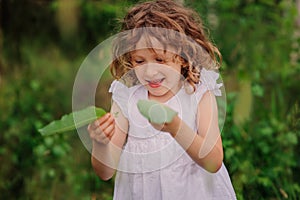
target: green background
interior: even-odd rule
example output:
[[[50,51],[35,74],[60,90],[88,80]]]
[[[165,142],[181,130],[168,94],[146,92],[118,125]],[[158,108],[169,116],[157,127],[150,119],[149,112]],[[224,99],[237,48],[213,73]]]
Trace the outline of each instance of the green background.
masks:
[[[93,48],[107,38],[119,32],[118,19],[122,18],[127,8],[137,1],[55,0],[0,0],[0,199],[112,199],[113,180],[103,182],[95,174],[90,163],[90,155],[75,133],[62,134],[43,138],[36,130],[55,119],[72,111],[72,88],[77,71],[84,59]],[[300,147],[299,143],[300,117],[299,103],[300,97],[300,31],[299,0],[184,0],[185,4],[197,10],[203,19],[204,25],[209,28],[210,37],[219,48],[223,56],[222,67],[220,71],[225,85],[227,97],[227,112],[225,124],[222,133],[225,156],[224,161],[230,174],[238,199],[300,199]],[[99,87],[96,97],[97,105],[109,110],[110,98],[106,91],[107,87]],[[102,81],[103,85],[108,85],[111,80],[109,76]]]

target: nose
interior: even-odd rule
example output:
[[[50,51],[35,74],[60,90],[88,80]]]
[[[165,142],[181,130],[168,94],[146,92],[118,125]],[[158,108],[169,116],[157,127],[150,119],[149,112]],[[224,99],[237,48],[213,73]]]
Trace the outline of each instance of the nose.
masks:
[[[151,78],[151,77],[155,77],[159,72],[159,67],[154,63],[148,63],[144,66],[144,70],[143,68],[145,76]]]

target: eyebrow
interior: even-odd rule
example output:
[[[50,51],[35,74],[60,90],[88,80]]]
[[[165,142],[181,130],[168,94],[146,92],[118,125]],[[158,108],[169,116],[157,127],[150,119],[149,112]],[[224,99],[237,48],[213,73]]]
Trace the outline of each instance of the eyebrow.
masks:
[[[152,52],[156,55],[153,56],[158,57],[164,59],[168,59],[169,61],[170,57],[171,56],[167,56],[167,51],[159,49],[158,50],[156,49],[150,49],[148,50]],[[144,54],[145,53],[137,53],[137,51],[132,51],[131,54],[131,59],[137,59],[135,58],[145,59]]]
[[[140,58],[144,59],[145,58],[141,55],[131,54],[131,58]]]

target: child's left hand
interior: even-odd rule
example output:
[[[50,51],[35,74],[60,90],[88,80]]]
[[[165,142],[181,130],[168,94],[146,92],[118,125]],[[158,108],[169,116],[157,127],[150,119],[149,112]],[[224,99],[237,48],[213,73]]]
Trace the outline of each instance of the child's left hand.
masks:
[[[179,129],[181,124],[181,120],[178,116],[178,113],[171,108],[163,104],[153,100],[139,100],[137,104],[137,106],[141,114],[148,119],[148,120],[152,125],[155,129],[162,131],[171,133],[171,135],[175,136]]]
[[[175,116],[174,116],[171,122],[162,124],[151,123],[150,121],[150,123],[154,128],[161,131],[168,132],[174,137],[176,135],[180,128],[182,120],[181,122],[181,120],[179,116],[177,115]]]

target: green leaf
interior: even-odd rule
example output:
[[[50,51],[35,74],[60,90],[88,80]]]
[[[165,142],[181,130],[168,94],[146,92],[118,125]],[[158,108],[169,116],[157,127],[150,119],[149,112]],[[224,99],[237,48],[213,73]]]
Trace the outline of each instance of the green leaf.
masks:
[[[63,116],[60,120],[57,120],[53,121],[44,127],[40,129],[39,130],[39,131],[43,136],[70,131],[79,128],[88,124],[100,117],[104,115],[107,112],[101,108],[99,108],[92,106],[87,107],[87,108],[77,111],[71,113]]]
[[[170,123],[177,114],[177,112],[170,108],[158,102],[151,100],[139,100],[137,104],[137,106],[141,114],[146,118],[152,123],[159,124]]]

